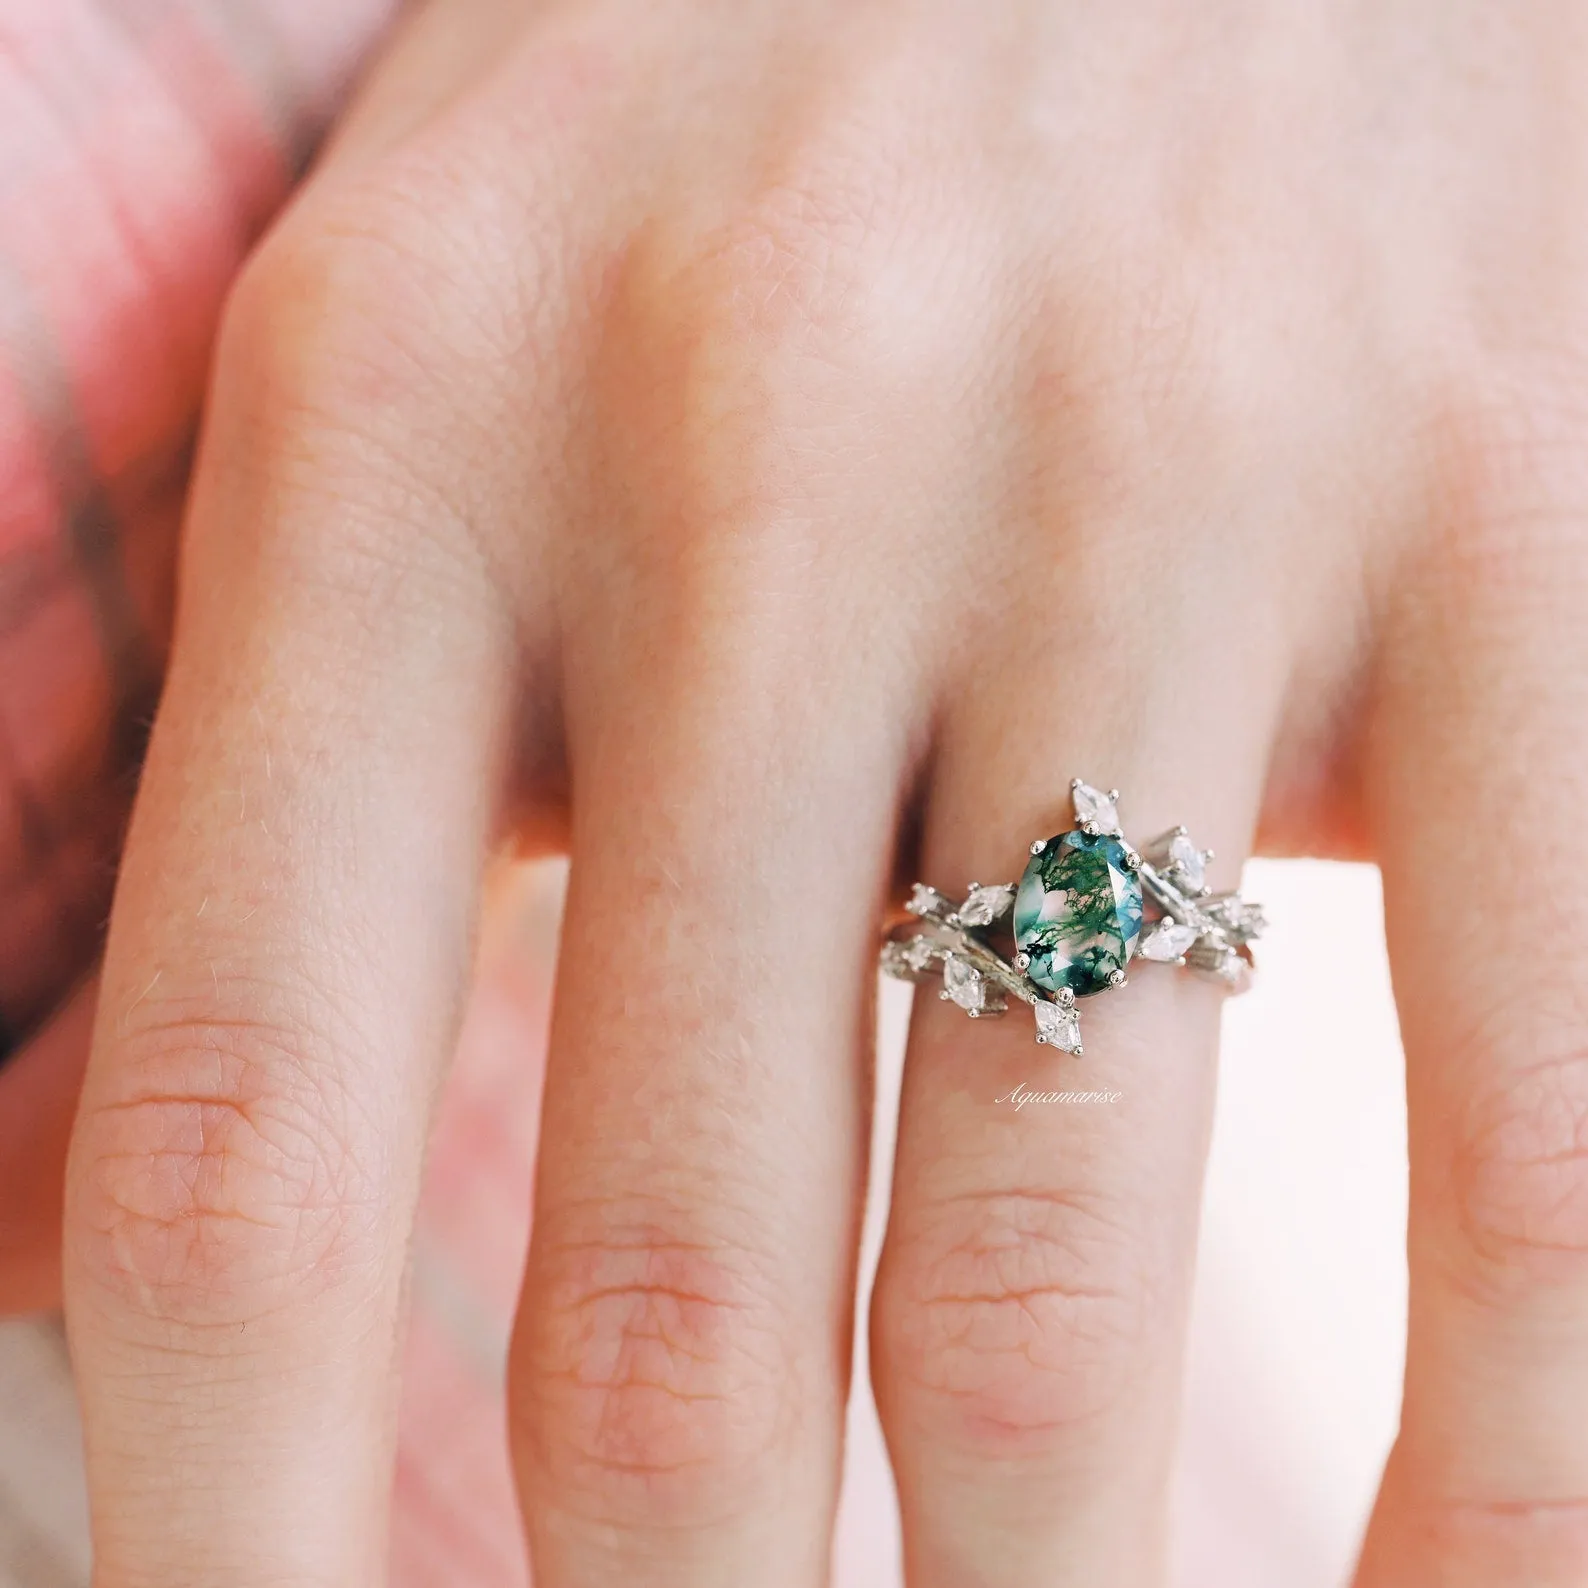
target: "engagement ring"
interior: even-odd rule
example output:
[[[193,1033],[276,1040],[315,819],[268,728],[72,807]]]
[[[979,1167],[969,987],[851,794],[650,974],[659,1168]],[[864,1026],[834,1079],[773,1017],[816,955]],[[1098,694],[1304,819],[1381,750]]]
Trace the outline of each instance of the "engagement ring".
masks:
[[[1183,826],[1172,829],[1138,851],[1124,839],[1117,812],[1118,790],[1103,792],[1076,778],[1071,786],[1076,827],[1034,843],[1020,883],[973,884],[960,903],[918,882],[905,907],[915,919],[896,929],[882,948],[882,970],[910,982],[941,975],[943,997],[977,1018],[1004,1014],[1011,996],[1033,1007],[1037,1041],[1079,1056],[1082,1049],[1077,999],[1123,985],[1132,957],[1189,967],[1236,993],[1247,989],[1253,968],[1250,945],[1267,926],[1260,908],[1235,892],[1213,893],[1204,880],[1211,851],[1197,848]]]

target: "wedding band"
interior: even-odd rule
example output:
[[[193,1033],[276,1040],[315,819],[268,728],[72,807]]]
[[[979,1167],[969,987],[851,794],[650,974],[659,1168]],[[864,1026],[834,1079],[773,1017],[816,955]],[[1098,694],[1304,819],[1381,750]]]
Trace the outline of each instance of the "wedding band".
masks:
[[[1075,779],[1071,786],[1075,827],[1033,844],[1020,882],[972,886],[959,904],[929,885],[917,883],[905,907],[914,919],[896,929],[882,947],[881,967],[888,975],[915,982],[933,974],[942,978],[941,996],[976,1018],[1003,1015],[1011,996],[1032,1006],[1037,1042],[1082,1055],[1078,999],[1123,985],[1131,958],[1185,966],[1237,994],[1248,987],[1254,970],[1250,945],[1267,927],[1261,908],[1233,892],[1213,893],[1204,878],[1213,851],[1198,849],[1183,826],[1172,829],[1138,851],[1125,841],[1118,814],[1119,795]]]

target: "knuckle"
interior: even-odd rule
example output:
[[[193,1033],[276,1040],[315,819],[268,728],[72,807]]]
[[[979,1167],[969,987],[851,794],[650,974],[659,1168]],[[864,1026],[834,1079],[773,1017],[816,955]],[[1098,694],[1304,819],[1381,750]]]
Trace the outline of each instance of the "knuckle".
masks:
[[[97,1289],[125,1307],[182,1327],[244,1324],[336,1289],[368,1264],[377,1198],[322,1080],[315,1079],[300,1037],[266,1025],[185,1015],[149,1023],[123,1051],[127,1084],[115,1096],[86,1105],[75,1148],[79,1169],[71,1229],[89,1278]]]
[[[491,187],[489,175],[460,172],[436,149],[376,160],[368,170],[309,197],[261,245],[240,272],[228,298],[219,341],[218,385],[233,402],[241,403],[264,445],[298,451],[305,426],[330,435],[348,432],[371,444],[392,439],[381,460],[401,464],[408,450],[394,441],[423,416],[435,433],[440,390],[462,399],[521,364],[532,328],[523,310],[544,298],[536,280],[556,248],[542,239],[534,245],[494,212],[481,214],[481,194]],[[441,411],[451,423],[459,402]]]
[[[709,239],[697,266],[699,287],[707,302],[725,319],[730,330],[755,350],[830,341],[858,328],[857,278],[867,261],[868,221],[849,193],[818,179],[788,182],[762,192],[746,210]]]
[[[741,629],[797,635],[840,605],[831,598],[852,575],[853,538],[838,501],[799,461],[814,444],[825,448],[841,413],[870,407],[878,363],[861,356],[891,334],[883,319],[887,294],[875,290],[874,220],[860,194],[822,175],[792,176],[755,194],[706,235],[660,230],[630,254],[619,278],[617,318],[636,329],[625,350],[644,373],[637,383],[626,370],[622,413],[634,426],[638,448],[664,472],[671,496],[664,535],[647,533],[633,546],[634,564],[675,593],[679,623],[693,629],[703,613],[717,630],[741,615]]]
[[[1404,1487],[1397,1495],[1406,1528],[1415,1530],[1428,1560],[1460,1562],[1470,1581],[1552,1584],[1581,1581],[1583,1563],[1588,1560],[1588,1496],[1568,1491],[1531,1494],[1520,1492],[1446,1493],[1406,1492]]]
[[[1104,1205],[1079,1193],[981,1192],[943,1203],[889,1249],[879,1275],[872,1320],[880,1393],[888,1416],[961,1446],[998,1451],[1042,1442],[1103,1417],[1124,1394],[1152,1306],[1151,1283],[1134,1254],[1138,1243]]]
[[[221,381],[234,369],[246,374],[250,418],[269,427],[268,441],[307,418],[339,422],[354,412],[377,413],[401,399],[412,376],[415,341],[432,318],[415,252],[385,228],[302,219],[273,234],[243,269],[229,297],[220,340]]]
[[[759,187],[719,224],[675,249],[665,243],[648,260],[647,281],[683,312],[686,327],[711,365],[786,379],[803,367],[820,372],[838,365],[859,369],[890,336],[912,335],[888,274],[894,234],[909,227],[917,255],[940,247],[931,237],[914,238],[908,193],[898,171],[851,132],[820,129],[786,159],[777,178]]]
[[[791,1426],[793,1365],[787,1318],[760,1257],[673,1220],[644,1215],[619,1219],[595,1235],[538,1234],[530,1271],[536,1298],[514,1352],[515,1429],[535,1464],[554,1476],[570,1504],[605,1519],[655,1512],[698,1522],[735,1512],[763,1485]]]
[[[234,477],[234,503],[261,500],[270,510],[195,514],[193,547],[249,560],[248,578],[279,577],[296,589],[371,607],[400,601],[419,579],[428,599],[449,599],[501,584],[490,548],[478,536],[468,471],[459,465],[502,446],[499,421],[504,397],[488,380],[509,380],[511,327],[482,325],[480,305],[498,302],[488,262],[443,259],[411,220],[386,213],[421,206],[422,199],[397,189],[339,196],[335,213],[299,215],[268,240],[245,268],[230,297],[218,344],[212,428]],[[240,577],[233,562],[213,579]]]
[[[1458,1124],[1453,1164],[1457,1210],[1467,1268],[1485,1291],[1506,1290],[1519,1286],[1588,1279],[1588,1051],[1574,1050],[1545,1059],[1530,1069],[1485,1086],[1472,1096]]]

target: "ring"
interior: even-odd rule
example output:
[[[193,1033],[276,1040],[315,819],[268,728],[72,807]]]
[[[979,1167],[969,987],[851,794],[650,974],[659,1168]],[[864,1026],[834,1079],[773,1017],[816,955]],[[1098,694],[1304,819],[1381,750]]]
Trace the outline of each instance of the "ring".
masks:
[[[1235,994],[1248,988],[1254,969],[1250,945],[1267,928],[1262,909],[1234,892],[1214,893],[1205,881],[1205,867],[1214,852],[1197,848],[1183,826],[1169,830],[1139,851],[1125,841],[1118,815],[1119,790],[1101,791],[1077,778],[1070,784],[1076,827],[1034,844],[1019,884],[972,885],[959,904],[926,884],[916,883],[905,908],[915,919],[896,928],[881,948],[882,971],[909,982],[940,974],[943,997],[976,1018],[1003,1015],[1012,996],[1033,1007],[1037,1041],[1080,1057],[1083,1053],[1077,999],[1123,985],[1131,958],[1190,967]],[[1008,957],[992,938],[996,931],[1013,938]]]

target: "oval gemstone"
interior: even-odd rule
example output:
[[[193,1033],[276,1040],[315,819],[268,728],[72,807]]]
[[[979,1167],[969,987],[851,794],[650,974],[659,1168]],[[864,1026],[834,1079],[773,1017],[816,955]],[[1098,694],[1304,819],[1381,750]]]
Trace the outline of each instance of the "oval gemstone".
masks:
[[[1115,972],[1123,972],[1138,943],[1142,921],[1142,892],[1139,877],[1127,868],[1122,841],[1106,834],[1092,836],[1076,829],[1048,840],[1040,853],[1033,855],[1022,877],[1014,904],[1013,919],[1016,947],[1029,956],[1028,976],[1041,987],[1056,992],[1066,988],[1079,997],[1106,989]]]

